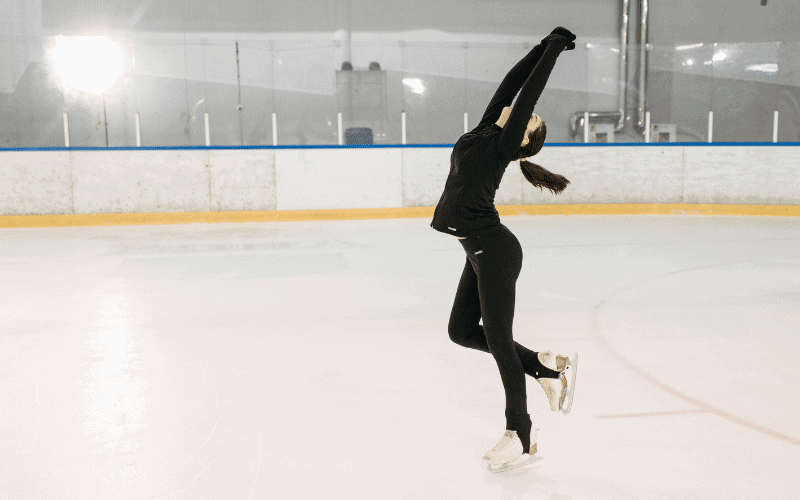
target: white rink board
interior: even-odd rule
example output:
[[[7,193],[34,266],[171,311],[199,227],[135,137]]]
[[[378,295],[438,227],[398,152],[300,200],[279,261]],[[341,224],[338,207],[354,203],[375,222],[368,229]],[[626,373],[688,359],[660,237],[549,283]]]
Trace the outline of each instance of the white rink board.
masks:
[[[18,151],[0,152],[0,215],[10,215],[273,210],[310,210],[376,208],[433,207],[438,203],[449,172],[451,148],[447,147],[390,148],[357,148],[162,150]],[[532,187],[524,179],[516,162],[510,163],[495,199],[495,205],[580,204],[648,204],[671,203],[800,205],[800,155],[798,146],[649,146],[545,147],[535,160],[544,167],[568,178],[572,182],[559,197]]]
[[[72,194],[72,180],[70,172],[70,154],[66,151],[44,152],[10,151],[0,153],[0,215],[56,214],[73,213]]]
[[[298,149],[280,150],[276,151],[277,199],[277,210],[349,209],[362,208],[385,208],[402,207],[402,156],[399,149],[378,148],[374,149]]]

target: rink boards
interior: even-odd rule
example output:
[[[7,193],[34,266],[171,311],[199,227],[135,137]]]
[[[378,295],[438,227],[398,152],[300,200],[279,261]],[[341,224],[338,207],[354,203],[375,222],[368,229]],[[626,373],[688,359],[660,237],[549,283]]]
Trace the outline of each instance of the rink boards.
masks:
[[[397,147],[336,147],[128,149],[72,149],[0,151],[0,227],[211,222],[239,222],[275,220],[321,220],[420,217],[431,217],[449,173],[451,147]],[[650,145],[634,146],[546,146],[535,160],[544,167],[567,177],[572,183],[559,197],[533,187],[525,181],[516,162],[509,164],[495,200],[500,215],[531,214],[688,213],[743,215],[800,215],[800,145]]]

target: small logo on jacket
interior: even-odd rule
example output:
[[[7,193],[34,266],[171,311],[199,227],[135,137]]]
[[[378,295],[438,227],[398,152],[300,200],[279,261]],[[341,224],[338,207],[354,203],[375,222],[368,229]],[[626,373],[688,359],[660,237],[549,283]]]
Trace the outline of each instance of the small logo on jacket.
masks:
[[[481,251],[477,251],[475,254],[475,255],[479,255],[479,254],[483,253],[483,250],[479,250]]]
[[[457,229],[455,228],[449,227],[447,228],[453,231],[457,231]]]

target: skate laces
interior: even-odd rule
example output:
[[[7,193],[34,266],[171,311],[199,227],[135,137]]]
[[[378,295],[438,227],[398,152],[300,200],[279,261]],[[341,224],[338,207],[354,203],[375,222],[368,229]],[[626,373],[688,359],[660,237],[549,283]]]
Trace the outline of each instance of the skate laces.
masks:
[[[508,444],[512,442],[515,437],[518,438],[515,431],[510,430],[506,430],[503,436],[497,444],[492,450],[493,452],[497,452],[502,450],[508,446]]]

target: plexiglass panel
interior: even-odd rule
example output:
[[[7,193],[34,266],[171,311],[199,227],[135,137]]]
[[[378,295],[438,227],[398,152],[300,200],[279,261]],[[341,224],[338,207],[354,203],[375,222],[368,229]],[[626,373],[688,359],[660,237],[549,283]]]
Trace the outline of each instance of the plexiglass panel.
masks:
[[[327,42],[287,42],[275,43],[273,47],[275,62],[275,111],[277,115],[278,145],[325,145],[338,144],[338,121],[336,109],[335,88],[336,50],[332,43]]]
[[[715,142],[771,142],[773,137],[773,115],[776,108],[778,89],[777,83],[779,70],[778,59],[778,43],[749,43],[745,44],[715,43],[713,49],[712,63],[714,77],[713,88],[713,104],[715,119]]]
[[[709,122],[709,113],[712,109],[713,83],[713,69],[712,65],[713,47],[702,43],[683,43],[675,45],[648,45],[648,75],[646,105],[645,109],[650,112],[650,130],[651,142],[708,142]],[[638,82],[637,75],[634,71],[635,92],[629,95],[634,127],[644,118],[639,115]],[[636,63],[639,59],[639,45],[634,45],[630,56]],[[714,125],[717,125],[717,117],[713,117]]]
[[[463,133],[463,118],[466,107],[466,92],[464,76],[465,50],[460,44],[418,44],[407,44],[401,48],[403,60],[403,88],[404,108],[407,118],[407,143],[412,144],[432,143],[437,144],[454,144]]]
[[[778,47],[778,91],[776,99],[776,109],[779,113],[778,118],[778,142],[800,142],[800,43],[780,43]]]
[[[402,113],[406,112],[406,143],[410,144],[453,144],[467,130],[474,129],[506,73],[538,43],[448,42],[359,41],[322,36],[275,39],[250,35],[237,39],[213,35],[139,35],[135,38],[79,37],[50,37],[34,40],[3,40],[0,147],[64,147],[64,112],[68,115],[70,147],[205,146],[207,113],[209,119],[208,136],[211,146],[271,145],[275,142],[273,120],[276,116],[277,145],[399,144],[403,142]],[[591,142],[644,143],[646,136],[645,113],[649,113],[651,142],[708,142],[709,112],[713,111],[713,142],[787,142],[800,140],[800,43],[757,43],[737,44],[680,42],[675,45],[648,45],[644,104],[640,103],[639,45],[628,46],[628,75],[621,81],[619,44],[584,43],[561,55],[535,110],[548,124],[548,143],[584,142],[583,113],[590,112]],[[619,124],[620,95],[625,92],[625,121]],[[137,142],[136,115],[141,125]]]

